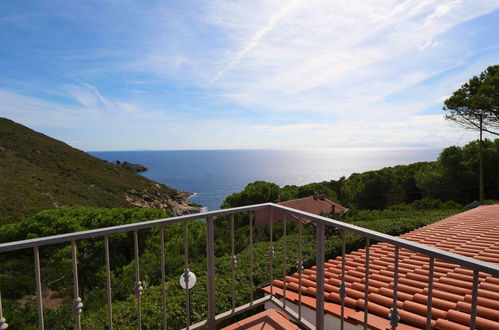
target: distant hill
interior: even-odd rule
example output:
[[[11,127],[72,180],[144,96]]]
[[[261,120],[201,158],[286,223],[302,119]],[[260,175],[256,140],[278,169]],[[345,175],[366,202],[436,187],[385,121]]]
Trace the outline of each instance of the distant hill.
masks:
[[[149,207],[163,209],[175,215],[199,211],[199,206],[186,200],[190,193],[182,192],[150,180],[121,167],[99,159],[59,141],[37,132],[8,119],[0,117],[0,223],[17,222],[42,210],[67,205],[84,205],[104,207]]]

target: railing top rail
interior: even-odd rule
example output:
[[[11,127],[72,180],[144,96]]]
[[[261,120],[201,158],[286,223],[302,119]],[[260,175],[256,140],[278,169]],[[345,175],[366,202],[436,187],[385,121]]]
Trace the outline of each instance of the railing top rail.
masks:
[[[491,263],[468,257],[451,252],[432,247],[394,236],[389,235],[336,220],[287,207],[281,205],[271,204],[273,207],[278,208],[299,217],[317,222],[322,222],[330,226],[366,237],[380,242],[384,242],[417,252],[471,269],[481,271],[499,277],[499,266]]]
[[[253,211],[264,208],[271,207],[280,209],[296,216],[316,222],[321,222],[327,225],[363,236],[381,242],[385,242],[391,244],[459,265],[472,269],[480,271],[499,277],[499,266],[491,263],[486,262],[454,253],[407,240],[402,238],[393,236],[321,216],[316,215],[284,206],[271,203],[260,204],[219,210],[161,219],[129,224],[65,234],[5,243],[0,244],[0,253],[4,252],[60,243],[68,242],[72,240],[78,240],[97,237],[112,234],[150,228],[170,224],[231,214],[248,211]]]
[[[186,215],[160,219],[141,222],[96,229],[44,237],[4,243],[0,243],[0,253],[3,252],[18,250],[22,249],[68,242],[74,240],[78,240],[91,238],[118,233],[151,228],[169,224],[194,220],[204,219],[208,217],[212,217],[225,215],[248,211],[252,211],[271,206],[271,202],[253,205],[219,210]]]

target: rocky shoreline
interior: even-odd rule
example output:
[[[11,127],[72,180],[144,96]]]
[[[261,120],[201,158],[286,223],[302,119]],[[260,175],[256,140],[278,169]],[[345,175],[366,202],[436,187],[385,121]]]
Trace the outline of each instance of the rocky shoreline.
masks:
[[[139,164],[130,163],[126,161],[122,162],[118,160],[112,163],[121,167],[136,173],[148,171],[148,168],[143,165]]]
[[[193,193],[177,190],[176,194],[165,194],[162,188],[165,187],[157,183],[153,184],[153,189],[139,191],[132,189],[125,194],[125,200],[132,205],[137,207],[154,208],[163,210],[174,216],[177,216],[202,212],[203,206],[189,200]]]

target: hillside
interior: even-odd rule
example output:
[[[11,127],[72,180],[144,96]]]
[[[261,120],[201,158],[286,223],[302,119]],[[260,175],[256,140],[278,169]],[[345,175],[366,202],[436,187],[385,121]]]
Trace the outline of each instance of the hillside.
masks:
[[[199,211],[199,206],[186,200],[190,194],[157,183],[121,167],[91,156],[62,142],[46,136],[5,118],[0,118],[0,223],[17,222],[42,210],[67,205],[83,205],[103,207],[151,207],[165,210],[175,215]]]

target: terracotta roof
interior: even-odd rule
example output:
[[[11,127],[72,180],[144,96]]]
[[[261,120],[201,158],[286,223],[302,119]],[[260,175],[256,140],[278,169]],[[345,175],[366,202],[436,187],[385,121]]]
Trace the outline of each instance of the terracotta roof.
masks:
[[[499,264],[499,205],[479,207],[407,233],[400,236],[406,239],[496,264]],[[472,276],[473,272],[460,266],[436,259],[434,265],[434,274],[432,324],[436,329],[454,329],[469,328],[471,304]],[[425,328],[428,296],[428,278],[429,260],[427,256],[401,248],[399,256],[398,306],[402,324]],[[371,245],[370,252],[369,298],[369,326],[378,329],[390,329],[387,316],[392,305],[394,258],[394,246],[384,243]],[[345,299],[346,310],[345,314],[347,321],[363,325],[363,318],[365,271],[365,249],[361,249],[346,255],[346,275],[347,295]],[[478,303],[476,325],[478,329],[499,329],[499,278],[483,273],[479,273]],[[341,256],[325,263],[325,282],[326,312],[339,317],[339,287],[341,276]],[[315,309],[315,266],[302,272],[302,285],[303,303]],[[298,272],[285,278],[287,300],[298,302]],[[274,280],[274,295],[283,296],[284,281]],[[269,286],[264,291],[270,292]]]
[[[307,212],[318,215],[329,213],[333,213],[333,208],[335,213],[340,213],[348,209],[320,195],[318,196],[311,196],[277,203],[277,204],[288,207]],[[270,224],[270,212],[266,209],[260,209],[255,212],[255,222],[257,226],[262,226]],[[287,214],[286,212],[275,209],[273,212],[273,222],[282,221]],[[288,216],[287,220],[294,220]]]
[[[299,329],[296,325],[289,321],[287,317],[282,313],[274,309],[269,309],[262,312],[232,324],[222,329],[223,330],[248,329],[257,330],[297,330]]]
[[[322,213],[331,213],[334,206],[335,212],[333,213],[340,213],[346,210],[346,208],[326,198],[322,197],[312,196],[291,200],[277,203],[277,204],[296,209],[314,214],[320,215]]]

